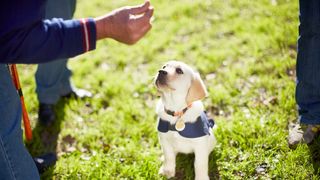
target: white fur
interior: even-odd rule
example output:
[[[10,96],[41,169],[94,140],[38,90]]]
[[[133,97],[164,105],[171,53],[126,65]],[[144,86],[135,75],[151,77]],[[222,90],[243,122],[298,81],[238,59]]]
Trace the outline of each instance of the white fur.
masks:
[[[210,135],[204,136],[197,138],[186,138],[181,136],[178,132],[174,131],[170,131],[166,133],[158,132],[159,140],[163,151],[164,157],[163,165],[161,167],[159,171],[160,174],[164,175],[168,178],[175,177],[175,171],[176,157],[177,153],[195,153],[195,160],[194,164],[195,172],[195,180],[204,180],[209,179],[208,172],[208,160],[210,152],[213,150],[216,140],[211,130]],[[157,104],[156,112],[160,118],[164,120],[168,120],[171,124],[175,124],[178,118],[167,114],[164,110],[164,108],[174,111],[180,111],[187,106],[186,102],[186,98],[190,84],[193,71],[187,66],[183,63],[178,62],[170,62],[166,65],[169,65],[178,63],[180,67],[182,67],[184,74],[173,82],[167,82],[173,90],[162,90],[162,95],[160,99]],[[199,100],[192,103],[191,109],[190,107],[181,118],[186,122],[194,122],[200,115],[204,110],[203,103]],[[162,89],[158,87],[158,89]]]

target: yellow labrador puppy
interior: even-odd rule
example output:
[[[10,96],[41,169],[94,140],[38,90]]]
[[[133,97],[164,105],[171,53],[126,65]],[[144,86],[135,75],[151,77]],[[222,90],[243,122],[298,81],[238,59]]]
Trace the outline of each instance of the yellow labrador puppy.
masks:
[[[194,164],[196,180],[204,180],[209,179],[208,172],[208,160],[210,152],[213,150],[216,140],[212,132],[212,128],[214,124],[213,120],[209,119],[205,113],[203,105],[201,101],[207,94],[206,88],[198,73],[195,73],[187,64],[177,61],[169,61],[159,70],[155,80],[155,84],[161,96],[156,108],[156,112],[159,117],[158,120],[158,134],[160,142],[164,155],[163,164],[158,172],[168,178],[175,177],[175,162],[177,153],[195,153],[195,160]]]

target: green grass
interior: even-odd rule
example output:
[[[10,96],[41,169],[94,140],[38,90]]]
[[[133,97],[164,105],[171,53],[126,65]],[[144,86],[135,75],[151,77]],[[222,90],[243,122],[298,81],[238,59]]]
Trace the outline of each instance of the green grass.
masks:
[[[210,94],[204,101],[205,107],[215,119],[218,127],[214,132],[219,143],[210,156],[210,178],[218,179],[319,179],[319,141],[311,146],[299,145],[295,151],[287,147],[288,122],[296,120],[296,107],[294,98],[295,82],[296,41],[298,36],[298,1],[278,0],[261,0],[257,1],[237,0],[214,1],[210,0],[197,1],[187,0],[179,0],[171,1],[159,0],[152,1],[155,11],[155,19],[152,29],[147,36],[134,46],[127,46],[111,40],[100,41],[95,51],[73,58],[69,64],[74,73],[73,82],[78,87],[89,89],[94,93],[94,98],[82,101],[73,99],[69,101],[61,100],[56,108],[58,119],[53,127],[45,129],[37,124],[37,103],[34,78],[35,66],[20,66],[24,92],[35,135],[32,143],[26,144],[34,156],[49,151],[57,152],[59,159],[55,166],[42,175],[43,179],[162,179],[158,174],[161,152],[157,137],[155,107],[157,99],[156,91],[152,83],[154,76],[163,63],[171,59],[181,60],[194,67],[201,73]],[[75,17],[97,16],[123,5],[133,5],[143,1],[119,1],[79,0]],[[193,155],[178,155],[177,166],[177,179],[193,179]],[[265,170],[259,173],[259,167]]]

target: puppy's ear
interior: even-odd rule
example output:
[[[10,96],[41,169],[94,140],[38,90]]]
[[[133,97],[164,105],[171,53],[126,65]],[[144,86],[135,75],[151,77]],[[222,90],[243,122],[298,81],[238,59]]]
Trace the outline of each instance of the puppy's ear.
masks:
[[[205,86],[199,74],[198,73],[194,73],[190,88],[189,87],[188,93],[186,99],[187,104],[189,104],[195,101],[200,100],[207,96],[207,91]]]

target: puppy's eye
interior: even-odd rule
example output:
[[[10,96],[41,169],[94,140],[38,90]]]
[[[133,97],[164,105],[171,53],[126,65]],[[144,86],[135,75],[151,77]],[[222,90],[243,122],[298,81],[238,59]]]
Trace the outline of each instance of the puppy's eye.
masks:
[[[183,72],[181,68],[176,68],[176,73],[179,74],[183,74]]]
[[[167,66],[163,66],[162,69],[165,69],[166,67]]]

